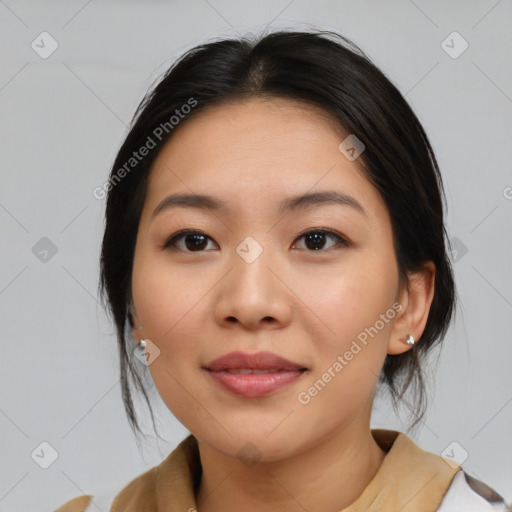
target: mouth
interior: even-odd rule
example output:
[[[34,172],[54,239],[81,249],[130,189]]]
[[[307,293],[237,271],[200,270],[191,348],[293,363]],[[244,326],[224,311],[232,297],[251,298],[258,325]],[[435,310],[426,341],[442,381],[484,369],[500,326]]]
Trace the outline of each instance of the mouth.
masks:
[[[306,372],[306,370],[265,370],[243,369],[231,369],[229,370],[211,371],[210,369],[207,373],[211,378],[213,382],[219,386],[222,390],[238,397],[251,398],[262,397],[270,395],[300,380]]]
[[[218,385],[222,390],[231,394],[248,398],[263,397],[271,394],[298,381],[309,369],[303,364],[296,363],[278,355],[268,352],[260,352],[253,354],[236,351],[224,355],[212,361],[203,367],[214,383]]]
[[[212,370],[208,369],[209,371],[218,372],[225,372],[231,374],[250,375],[248,374],[260,375],[280,373],[284,373],[292,371],[298,371],[302,372],[308,370],[305,368],[300,368],[296,370],[274,369],[267,369],[245,368],[241,368],[239,369],[234,369]]]
[[[296,363],[276,354],[270,352],[246,353],[240,351],[236,351],[224,355],[208,363],[204,368],[214,372],[221,371],[232,371],[250,373],[257,373],[260,371],[269,373],[273,373],[281,371],[300,371],[308,368],[303,364]]]

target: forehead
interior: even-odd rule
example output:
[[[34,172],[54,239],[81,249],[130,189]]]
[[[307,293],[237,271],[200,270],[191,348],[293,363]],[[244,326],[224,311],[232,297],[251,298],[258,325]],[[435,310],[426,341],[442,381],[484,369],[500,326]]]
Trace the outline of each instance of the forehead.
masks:
[[[262,208],[281,202],[282,198],[319,190],[334,189],[357,197],[360,202],[373,204],[376,209],[385,207],[380,195],[366,178],[361,168],[362,162],[348,160],[337,147],[350,134],[331,114],[318,107],[293,100],[257,98],[235,103],[227,103],[208,108],[180,126],[161,150],[151,169],[147,199],[154,203],[171,192],[204,193],[217,196],[241,209],[256,205]]]

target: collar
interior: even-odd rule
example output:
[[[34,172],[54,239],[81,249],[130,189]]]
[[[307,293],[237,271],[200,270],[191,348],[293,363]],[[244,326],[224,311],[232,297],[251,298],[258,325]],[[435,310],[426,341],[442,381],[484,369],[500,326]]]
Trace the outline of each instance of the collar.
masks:
[[[380,512],[398,509],[402,512],[432,512],[438,508],[455,474],[461,468],[440,456],[420,449],[406,434],[397,431],[380,429],[371,429],[372,437],[387,454],[376,474],[356,501],[340,512]],[[197,440],[191,433],[169,455],[162,463],[141,475],[127,485],[116,497],[110,512],[122,512],[126,510],[169,512],[196,510],[195,494],[199,484],[202,471]]]

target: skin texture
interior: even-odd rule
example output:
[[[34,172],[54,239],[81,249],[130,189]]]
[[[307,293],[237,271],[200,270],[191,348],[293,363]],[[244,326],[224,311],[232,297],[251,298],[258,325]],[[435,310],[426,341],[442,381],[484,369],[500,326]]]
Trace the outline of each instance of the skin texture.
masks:
[[[196,500],[199,512],[244,510],[337,511],[353,503],[377,472],[385,456],[370,434],[370,415],[377,379],[387,354],[399,354],[411,348],[400,340],[409,332],[418,340],[424,329],[432,299],[435,268],[428,262],[424,271],[410,275],[409,287],[399,281],[390,217],[380,194],[365,178],[356,161],[349,161],[337,148],[347,134],[333,120],[314,107],[289,100],[260,98],[211,108],[179,126],[154,163],[138,232],[132,278],[132,288],[135,340],[150,339],[161,353],[148,367],[160,396],[173,414],[198,439],[203,473]],[[243,398],[222,390],[202,367],[211,360],[236,349],[251,353],[268,350],[309,368],[297,381],[265,397]],[[307,405],[299,402],[298,394],[312,386],[350,347],[354,339],[397,302],[403,308],[366,344]],[[322,205],[279,214],[276,207],[283,198],[321,190],[336,190],[354,197],[364,208],[365,214],[344,205]],[[211,194],[228,204],[225,212],[178,207],[162,211],[152,219],[152,212],[165,196],[175,192]],[[202,249],[194,251],[194,239],[179,238],[171,248],[161,249],[168,237],[184,228],[198,229],[208,237]],[[300,234],[311,227],[333,230],[348,240],[348,246],[327,235],[319,251]],[[250,264],[235,249],[250,235],[264,251]],[[245,464],[236,453],[249,443],[257,448],[259,460],[254,465]]]

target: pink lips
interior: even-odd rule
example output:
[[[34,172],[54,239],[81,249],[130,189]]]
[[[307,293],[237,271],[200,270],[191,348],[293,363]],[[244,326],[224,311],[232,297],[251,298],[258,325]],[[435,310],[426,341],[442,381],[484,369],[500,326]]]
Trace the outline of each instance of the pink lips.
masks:
[[[213,379],[225,389],[235,394],[247,397],[257,397],[267,395],[291,383],[300,378],[306,369],[303,365],[297,364],[270,352],[261,352],[254,354],[249,354],[237,351],[225,355],[207,364],[205,368]]]

